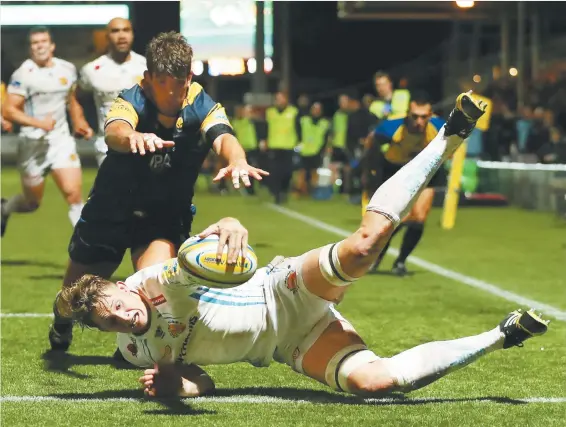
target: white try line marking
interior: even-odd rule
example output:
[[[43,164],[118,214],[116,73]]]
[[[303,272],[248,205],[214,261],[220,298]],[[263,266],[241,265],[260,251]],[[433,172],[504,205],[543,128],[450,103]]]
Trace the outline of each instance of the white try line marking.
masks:
[[[244,403],[253,404],[315,404],[326,403],[360,405],[405,405],[429,403],[454,403],[471,402],[513,404],[522,403],[540,403],[547,404],[566,403],[566,397],[552,397],[508,398],[504,397],[498,398],[483,397],[473,398],[417,398],[413,399],[399,398],[389,398],[377,399],[373,398],[363,399],[352,396],[320,397],[314,396],[308,399],[295,399],[267,396],[254,396],[237,395],[233,396],[219,396],[191,398],[183,399],[185,403],[192,404],[219,403],[226,404],[240,404]],[[93,396],[76,398],[69,396],[0,396],[0,402],[33,403],[49,402],[64,403],[114,403],[118,402],[131,403],[149,402],[151,400],[145,398],[117,397],[102,398]]]
[[[484,291],[529,308],[535,308],[543,312],[544,315],[551,316],[560,320],[566,321],[566,312],[555,307],[520,295],[503,289],[491,283],[450,270],[422,259],[414,256],[409,256],[408,261],[424,269],[439,275],[461,283]],[[346,237],[351,236],[352,232],[331,225],[316,219],[286,208],[272,204],[268,204],[268,207],[278,212],[307,224],[342,237]],[[388,252],[397,257],[400,252],[394,248],[390,248]]]

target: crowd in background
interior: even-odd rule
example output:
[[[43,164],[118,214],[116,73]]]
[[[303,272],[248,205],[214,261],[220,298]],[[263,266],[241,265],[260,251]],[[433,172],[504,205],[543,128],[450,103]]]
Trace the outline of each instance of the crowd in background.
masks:
[[[549,74],[534,81],[527,82],[523,106],[518,107],[516,84],[511,78],[501,78],[496,80],[487,87],[483,93],[487,97],[493,100],[493,105],[490,129],[485,135],[482,157],[489,160],[517,159],[522,153],[521,160],[548,164],[557,163],[566,163],[566,72]]]

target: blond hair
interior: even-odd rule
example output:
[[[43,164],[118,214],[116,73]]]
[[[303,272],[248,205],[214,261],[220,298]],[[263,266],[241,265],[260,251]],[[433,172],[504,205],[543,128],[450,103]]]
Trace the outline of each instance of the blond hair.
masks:
[[[109,286],[115,285],[113,283],[98,276],[87,274],[81,277],[70,285],[63,288],[61,292],[57,295],[56,305],[58,313],[63,317],[70,318],[81,326],[98,327],[92,320],[92,316],[101,300],[108,295],[105,292]]]

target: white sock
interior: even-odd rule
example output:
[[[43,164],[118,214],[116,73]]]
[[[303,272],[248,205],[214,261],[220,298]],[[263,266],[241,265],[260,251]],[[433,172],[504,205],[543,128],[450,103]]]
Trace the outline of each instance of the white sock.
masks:
[[[414,158],[377,189],[365,210],[379,213],[387,217],[397,226],[410,210],[414,202],[443,163],[456,149],[464,140],[456,135],[445,137],[445,127],[442,127],[435,138]]]
[[[392,376],[402,391],[410,391],[423,387],[451,372],[467,365],[484,355],[492,351],[503,348],[504,335],[497,326],[492,330],[478,335],[454,340],[433,342],[420,345],[387,359],[382,359]]]
[[[68,216],[73,226],[74,227],[78,221],[79,221],[84,204],[81,202],[82,203],[74,204],[70,205],[69,208]]]
[[[37,209],[37,205],[32,205],[27,202],[23,194],[19,194],[14,196],[7,200],[3,207],[3,214],[8,215],[15,213],[25,213],[32,212]]]

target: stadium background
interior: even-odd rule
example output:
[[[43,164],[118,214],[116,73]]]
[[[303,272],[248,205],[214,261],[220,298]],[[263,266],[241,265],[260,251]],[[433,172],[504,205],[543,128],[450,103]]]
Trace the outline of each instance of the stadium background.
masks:
[[[198,55],[219,44],[242,55],[226,60],[202,57],[202,73],[194,78],[231,111],[238,103],[270,104],[273,91],[288,90],[293,103],[301,93],[323,103],[328,117],[337,109],[337,97],[344,92],[355,98],[374,93],[372,74],[381,69],[391,74],[396,87],[427,90],[433,97],[437,114],[445,115],[456,94],[468,86],[494,101],[492,120],[482,152],[467,159],[464,179],[472,180],[470,196],[462,193],[456,228],[447,232],[440,227],[441,208],[435,209],[427,234],[411,263],[414,275],[401,279],[382,273],[366,277],[355,287],[341,308],[378,354],[388,355],[419,342],[475,333],[493,325],[510,309],[533,303],[555,319],[550,333],[538,342],[528,342],[524,349],[495,355],[404,400],[370,402],[338,396],[280,366],[261,371],[240,365],[210,369],[220,389],[218,398],[193,402],[144,403],[135,387],[135,372],[115,368],[110,357],[114,339],[89,331],[78,333],[70,356],[53,360],[46,352],[50,302],[62,279],[69,231],[64,204],[50,182],[43,207],[37,214],[17,218],[2,245],[2,422],[8,425],[92,425],[129,420],[183,424],[194,420],[204,425],[373,424],[400,425],[512,425],[522,421],[529,425],[562,425],[565,406],[565,330],[566,200],[564,145],[566,101],[566,30],[562,24],[564,3],[477,2],[470,8],[450,2],[265,2],[264,49],[255,46],[254,2],[224,1],[204,2],[123,2],[135,29],[134,51],[142,53],[147,42],[160,31],[180,30],[190,33],[195,17],[190,8],[220,7],[216,18],[241,34],[229,45],[216,35],[194,46]],[[273,206],[265,192],[251,198],[237,192],[210,194],[209,175],[199,180],[197,230],[218,217],[218,211],[238,217],[250,229],[251,241],[264,264],[278,253],[293,255],[336,239],[357,227],[360,209],[338,193],[329,200],[292,200],[286,207]],[[98,22],[77,24],[77,15],[54,14],[66,24],[51,25],[58,55],[80,67],[105,49],[101,31],[107,15]],[[7,2],[2,4],[2,82],[26,56],[26,37],[31,13],[9,15],[7,7],[91,5],[98,13],[107,2]],[[2,193],[12,194],[18,190],[18,176],[12,166],[16,141],[13,135],[2,134]],[[559,133],[554,162],[545,161],[540,152],[551,130]],[[273,61],[266,74],[249,72],[259,49]],[[92,145],[80,140],[80,155],[86,166],[91,165]],[[84,190],[88,191],[96,170],[86,167]],[[504,206],[464,207],[468,204],[490,205],[493,192]],[[126,277],[132,268],[124,262],[116,277]],[[90,123],[95,124],[93,107],[86,109]],[[545,132],[525,132],[540,125]],[[200,22],[215,23],[204,14]]]

